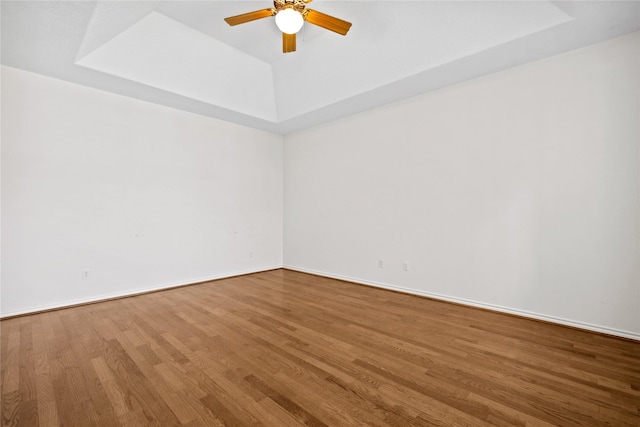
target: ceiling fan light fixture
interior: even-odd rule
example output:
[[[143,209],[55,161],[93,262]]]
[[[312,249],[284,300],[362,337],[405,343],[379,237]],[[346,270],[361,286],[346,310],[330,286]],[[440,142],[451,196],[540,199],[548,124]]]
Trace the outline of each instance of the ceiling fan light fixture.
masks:
[[[304,23],[303,17],[301,13],[291,8],[287,8],[282,10],[281,10],[276,14],[275,19],[276,24],[280,31],[287,34],[296,34],[302,27]]]
[[[347,34],[352,24],[349,22],[305,7],[311,0],[273,0],[273,7],[254,11],[226,18],[224,19],[229,25],[233,26],[260,19],[274,17],[277,27],[282,33],[282,48],[283,53],[296,52],[296,34],[303,26],[305,21],[317,26],[334,32],[343,36]]]

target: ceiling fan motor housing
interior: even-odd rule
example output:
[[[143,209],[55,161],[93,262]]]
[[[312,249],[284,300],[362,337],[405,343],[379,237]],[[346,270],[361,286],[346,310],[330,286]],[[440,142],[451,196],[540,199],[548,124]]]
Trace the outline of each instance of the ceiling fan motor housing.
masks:
[[[287,9],[292,9],[300,13],[304,18],[307,11],[305,10],[306,4],[303,0],[274,0],[274,6],[276,13],[282,10]]]

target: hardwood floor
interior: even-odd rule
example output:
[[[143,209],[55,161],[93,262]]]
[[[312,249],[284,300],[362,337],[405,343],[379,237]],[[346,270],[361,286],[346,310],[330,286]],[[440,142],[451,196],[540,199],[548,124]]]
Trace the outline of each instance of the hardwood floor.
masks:
[[[277,270],[139,296],[1,321],[2,426],[260,426],[385,426],[459,425],[542,426],[640,426],[640,343],[520,318],[284,270]]]

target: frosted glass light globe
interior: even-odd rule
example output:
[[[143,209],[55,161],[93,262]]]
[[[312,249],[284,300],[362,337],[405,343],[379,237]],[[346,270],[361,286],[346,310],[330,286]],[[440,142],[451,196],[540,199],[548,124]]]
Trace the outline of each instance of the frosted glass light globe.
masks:
[[[275,17],[275,21],[277,26],[283,33],[290,34],[294,34],[298,32],[303,26],[304,20],[301,14],[293,9],[288,8],[282,10],[277,13]]]

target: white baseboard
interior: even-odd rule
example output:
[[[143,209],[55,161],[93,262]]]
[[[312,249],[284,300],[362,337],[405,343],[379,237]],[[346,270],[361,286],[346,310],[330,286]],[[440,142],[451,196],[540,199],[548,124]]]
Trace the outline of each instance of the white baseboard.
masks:
[[[45,311],[61,309],[74,306],[99,302],[119,298],[134,296],[146,293],[186,286],[199,283],[228,278],[278,269],[282,268],[282,264],[277,266],[266,267],[255,270],[248,270],[229,272],[222,274],[195,278],[179,282],[167,283],[161,285],[143,288],[132,289],[125,292],[103,294],[87,298],[66,301],[54,304],[42,306],[32,307],[25,309],[0,313],[0,319],[10,318],[11,317],[32,314]]]
[[[558,324],[586,330],[640,341],[640,333],[633,332],[577,321],[542,314],[533,312],[496,305],[455,297],[413,289],[400,287],[383,283],[370,281],[303,268],[284,264],[283,268],[287,269],[346,281],[369,286],[391,290],[430,298],[500,312]]]

